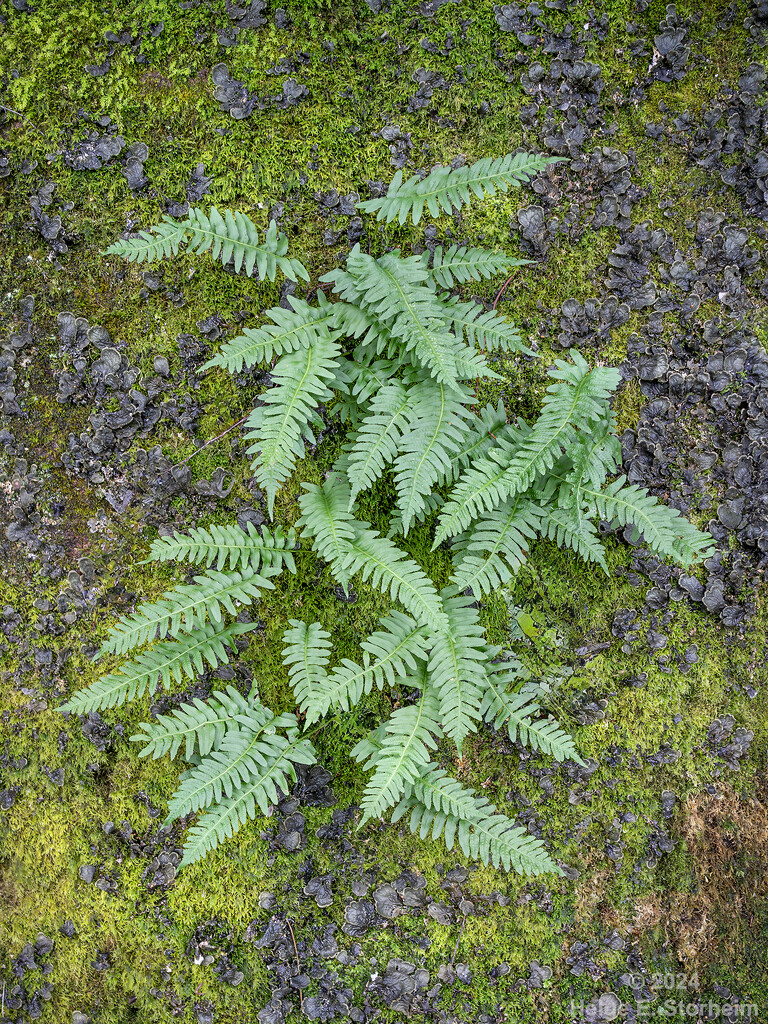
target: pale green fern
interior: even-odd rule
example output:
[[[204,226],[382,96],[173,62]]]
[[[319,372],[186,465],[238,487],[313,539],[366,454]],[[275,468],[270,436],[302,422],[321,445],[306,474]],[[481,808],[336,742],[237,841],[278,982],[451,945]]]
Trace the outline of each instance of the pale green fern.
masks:
[[[213,525],[153,541],[150,559],[200,565],[204,571],[115,623],[99,655],[134,656],[70,699],[63,709],[81,714],[195,680],[202,671],[225,663],[256,627],[241,614],[282,571],[295,572],[294,549],[310,548],[344,589],[369,582],[394,604],[371,635],[361,640],[359,660],[335,658],[330,628],[292,619],[284,633],[282,658],[303,723],[287,711],[277,714],[260,704],[255,688],[245,697],[232,687],[159,715],[132,737],[143,757],[184,756],[190,765],[169,805],[169,820],[201,814],[189,831],[182,866],[203,856],[291,789],[298,766],[312,764],[317,756],[306,731],[329,716],[349,713],[374,689],[392,691],[394,710],[351,751],[371,774],[360,800],[362,823],[386,815],[489,865],[530,874],[560,871],[544,844],[448,775],[443,765],[483,722],[548,757],[580,760],[574,742],[542,706],[544,690],[530,682],[519,660],[487,645],[477,602],[513,579],[541,536],[608,570],[599,521],[635,529],[658,555],[689,564],[711,551],[711,539],[617,472],[621,454],[609,400],[619,381],[617,370],[590,366],[578,352],[554,364],[539,418],[509,424],[503,403],[478,409],[471,386],[479,376],[496,377],[483,353],[531,353],[518,329],[499,313],[468,301],[451,288],[507,273],[524,263],[501,252],[457,245],[405,258],[398,249],[373,257],[356,246],[341,266],[323,276],[337,297],[290,298],[290,308],[267,309],[263,323],[226,342],[203,368],[236,372],[259,365],[269,367],[273,382],[248,418],[246,434],[256,480],[266,493],[268,514],[291,512],[277,497],[316,436],[321,412],[349,430],[333,470],[321,483],[303,484],[295,530]],[[195,209],[109,248],[136,262],[169,259],[185,245],[259,279],[310,278],[301,263],[287,256],[287,240],[272,223],[263,235],[245,214]],[[520,185],[553,161],[549,158],[519,154],[404,179],[398,171],[385,197],[358,204],[387,222],[456,210],[469,200]],[[358,516],[359,502],[385,478],[396,497],[386,537]],[[439,587],[417,559],[426,535],[450,553],[450,585]],[[407,547],[418,524],[419,548]]]

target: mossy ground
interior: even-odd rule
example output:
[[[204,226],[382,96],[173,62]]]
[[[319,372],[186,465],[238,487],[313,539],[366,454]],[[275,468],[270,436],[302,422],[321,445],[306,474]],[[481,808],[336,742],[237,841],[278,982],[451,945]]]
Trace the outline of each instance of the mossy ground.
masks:
[[[1,7],[8,20],[0,46],[8,114],[1,134],[14,162],[38,160],[36,172],[5,179],[0,186],[0,267],[10,295],[4,313],[24,294],[36,295],[36,346],[16,385],[26,411],[12,429],[67,508],[61,537],[72,563],[84,553],[96,561],[103,593],[118,584],[140,597],[152,597],[172,582],[171,570],[139,564],[154,533],[138,518],[115,518],[99,491],[66,474],[59,464],[68,433],[82,430],[90,409],[56,404],[56,315],[66,308],[106,327],[143,370],[161,353],[178,369],[175,338],[213,312],[255,324],[278,290],[224,273],[207,261],[181,256],[163,268],[163,289],[142,298],[140,269],[100,255],[130,220],[143,226],[158,221],[166,197],[180,200],[191,169],[201,160],[214,178],[210,202],[243,210],[263,225],[270,205],[292,193],[284,228],[315,281],[337,261],[337,248],[324,246],[315,190],[361,191],[365,181],[391,177],[387,144],[375,134],[389,121],[412,133],[414,166],[504,153],[527,143],[517,113],[527,97],[490,59],[498,34],[490,2],[447,4],[428,23],[404,0],[374,17],[363,3],[286,2],[294,28],[244,31],[236,48],[222,51],[212,30],[229,25],[222,2],[182,11],[173,0],[130,0],[111,11],[96,1],[39,0],[32,15]],[[559,857],[582,872],[577,880],[546,880],[554,908],[548,914],[519,896],[537,887],[482,867],[471,875],[471,892],[501,892],[510,899],[451,929],[417,917],[365,936],[362,959],[346,980],[360,995],[370,977],[369,958],[383,965],[394,955],[435,967],[456,957],[472,966],[476,981],[457,998],[474,1013],[503,1005],[507,1020],[570,1020],[570,1003],[605,992],[605,980],[571,974],[565,957],[573,941],[601,940],[613,927],[641,947],[655,973],[699,973],[705,991],[723,983],[768,1011],[768,983],[761,953],[768,939],[765,880],[765,695],[748,698],[744,686],[763,682],[768,608],[760,590],[757,614],[739,637],[684,603],[667,629],[670,649],[698,645],[700,658],[687,674],[664,673],[641,643],[625,654],[609,632],[616,609],[642,607],[643,594],[626,580],[627,548],[611,541],[609,579],[548,544],[539,544],[511,594],[511,604],[533,613],[546,639],[515,643],[532,658],[574,668],[552,703],[598,770],[571,804],[567,779],[558,777],[555,795],[540,806],[537,782],[515,765],[516,754],[486,732],[472,739],[454,770],[504,808],[511,788],[531,800]],[[25,651],[6,650],[1,693],[5,754],[29,758],[29,768],[6,772],[3,785],[20,787],[13,807],[0,817],[0,972],[8,980],[11,960],[41,930],[53,936],[66,918],[78,926],[74,940],[59,939],[52,955],[54,994],[41,1019],[65,1023],[80,1008],[102,1023],[194,1021],[193,1004],[210,998],[220,1024],[253,1021],[272,985],[260,951],[241,939],[248,923],[269,918],[257,905],[260,891],[275,892],[307,938],[316,924],[313,904],[301,897],[295,855],[266,856],[257,821],[159,894],[146,889],[141,859],[123,858],[100,824],[127,819],[138,835],[157,826],[135,794],[163,808],[177,781],[177,766],[140,760],[126,738],[100,753],[53,707],[31,716],[13,673]],[[661,100],[674,110],[696,110],[749,63],[743,5],[732,29],[708,36],[728,4],[689,0],[678,11],[703,16],[693,31],[695,60],[683,82],[654,85],[638,107],[617,106],[615,145],[636,152],[639,186],[651,190],[635,216],[660,219],[659,200],[675,201],[665,222],[684,244],[705,189],[714,207],[743,222],[735,195],[671,148],[659,148],[643,135]],[[258,610],[265,627],[248,653],[262,696],[278,709],[292,705],[278,642],[290,616],[332,623],[337,655],[351,657],[385,605],[377,593],[361,585],[357,604],[339,604],[327,572],[302,555],[297,578],[288,576]],[[574,246],[557,239],[546,261],[515,274],[502,305],[535,337],[540,310],[592,295],[617,234],[612,229],[586,233]],[[71,172],[53,152],[92,129],[77,112],[109,116],[129,143],[147,142],[149,188],[132,194],[116,165],[97,172]],[[299,50],[310,56],[300,76],[311,98],[296,108],[233,121],[211,97],[210,68],[219,61],[260,95],[280,89],[269,68]],[[440,898],[438,866],[462,859],[394,828],[371,828],[354,838],[364,862],[389,880],[408,865],[427,875],[429,892]],[[361,778],[347,751],[384,711],[385,700],[375,692],[357,711],[326,728],[315,741],[343,804],[359,797]],[[517,191],[437,222],[442,235],[518,250],[515,212],[531,198]],[[656,0],[638,17],[630,0],[603,1],[611,32],[586,55],[602,65],[607,91],[628,88],[637,72],[620,54],[627,19],[655,29],[665,8]],[[738,776],[722,767],[723,801],[705,793],[714,767],[703,742],[709,722],[726,712],[756,732],[749,758]],[[245,414],[255,393],[218,371],[203,377],[194,398],[204,406],[198,440],[211,438]],[[244,983],[232,989],[184,954],[194,927],[212,918],[232,933]],[[12,604],[34,628],[36,598],[55,598],[61,587],[17,547],[0,586],[0,604]],[[96,676],[80,646],[101,639],[117,611],[106,601],[62,638],[46,638],[46,646],[74,650],[58,688],[68,693]],[[229,434],[190,460],[197,480],[226,465],[236,478],[229,498],[207,508],[209,518],[226,523],[247,492],[247,468]],[[72,252],[54,260],[29,222],[29,196],[45,180],[54,180]],[[508,364],[508,384],[479,391],[489,401],[502,393],[511,414],[535,413],[546,381],[538,364]],[[164,32],[139,46],[150,63],[137,65],[130,47],[117,48],[109,74],[93,79],[82,64],[103,59],[103,32],[146,27],[163,20]],[[664,788],[679,796],[672,830],[677,846],[653,868],[635,869],[657,820]],[[429,111],[407,113],[413,68],[436,67],[447,78],[462,65],[468,83],[436,92]],[[631,808],[636,820],[624,828],[625,857],[617,869],[604,856],[605,834],[617,812]],[[580,728],[569,714],[572,699],[583,690],[608,701],[604,720]],[[421,228],[369,226],[373,248],[423,243]],[[174,461],[193,455],[191,438],[163,422],[152,439]],[[120,877],[116,896],[79,881],[78,866],[99,861]],[[534,958],[554,970],[543,991],[512,991]],[[621,429],[635,424],[643,398],[632,383],[616,399]],[[484,611],[490,634],[500,643],[511,628],[505,603],[494,601]],[[126,737],[148,716],[148,699],[120,709]],[[328,448],[299,468],[296,479],[317,479],[334,455]],[[589,21],[591,4],[545,14],[556,25]],[[639,768],[604,764],[614,744],[638,752]],[[296,482],[278,498],[280,521],[296,520]],[[654,767],[643,758],[667,742],[681,754],[674,763]],[[424,35],[441,47],[451,31],[457,43],[447,58],[418,49]],[[597,357],[620,362],[632,322]],[[375,524],[387,517],[383,490],[364,511]],[[311,842],[317,868],[349,872]],[[416,552],[438,581],[445,570],[425,548]],[[41,766],[66,768],[63,787],[48,782]],[[100,974],[90,965],[99,950],[109,952],[111,968]],[[102,537],[86,524],[105,512],[111,533]],[[512,971],[493,984],[486,972],[503,959]],[[330,812],[307,811],[310,837]],[[598,949],[595,954],[609,971],[619,954]],[[329,914],[343,922],[343,886]],[[605,642],[612,645],[591,658],[575,652]],[[190,505],[182,496],[173,505],[183,520]],[[166,287],[184,294],[181,308],[169,300]],[[555,341],[544,332],[538,340],[546,355]],[[63,753],[57,744],[62,727],[70,734]],[[483,99],[491,103],[490,117],[477,113]],[[646,671],[642,689],[627,682]],[[464,39],[459,22],[473,19]]]

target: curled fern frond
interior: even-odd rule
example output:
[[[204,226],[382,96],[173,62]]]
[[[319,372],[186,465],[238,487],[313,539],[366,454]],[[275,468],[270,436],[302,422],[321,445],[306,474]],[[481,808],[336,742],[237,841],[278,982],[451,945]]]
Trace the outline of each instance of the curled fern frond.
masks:
[[[414,225],[418,223],[426,206],[432,217],[438,217],[441,211],[449,214],[470,201],[473,195],[479,198],[500,192],[507,192],[510,187],[519,187],[548,165],[561,159],[520,153],[496,158],[484,158],[472,164],[455,169],[448,166],[440,166],[423,178],[416,174],[403,183],[402,171],[398,170],[389,186],[386,197],[358,203],[357,208],[365,212],[375,212],[378,220],[384,220],[388,223],[396,219],[403,225],[410,214]]]
[[[207,528],[193,528],[186,534],[177,534],[171,537],[160,538],[152,542],[149,560],[162,561],[174,560],[202,564],[209,568],[214,565],[219,572],[222,568],[249,570],[258,572],[262,566],[279,569],[285,566],[295,573],[296,569],[292,550],[296,545],[296,534],[292,528],[285,532],[278,526],[271,532],[262,527],[261,532],[249,521],[245,531],[237,525],[223,526],[213,525]]]
[[[153,689],[160,681],[167,690],[173,682],[180,684],[184,678],[194,679],[208,667],[215,668],[228,662],[228,650],[235,650],[234,638],[256,627],[252,624],[236,624],[223,628],[201,623],[192,633],[179,639],[162,642],[121,665],[117,672],[106,674],[87,687],[79,691],[62,706],[60,710],[81,714],[118,706]]]

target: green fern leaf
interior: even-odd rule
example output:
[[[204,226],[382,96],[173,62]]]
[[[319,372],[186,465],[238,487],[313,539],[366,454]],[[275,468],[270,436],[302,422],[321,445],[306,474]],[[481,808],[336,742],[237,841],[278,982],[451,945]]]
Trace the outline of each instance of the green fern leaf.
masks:
[[[606,520],[615,522],[622,526],[632,525],[641,533],[646,544],[660,555],[685,564],[708,557],[714,549],[714,542],[710,535],[701,532],[680,515],[679,511],[661,504],[643,488],[626,484],[626,476],[621,476],[602,491],[583,487],[582,493],[587,501],[591,502],[596,513]]]
[[[599,564],[608,576],[609,572],[605,556],[605,549],[599,538],[594,524],[573,508],[549,508],[542,520],[541,534],[554,541],[560,547],[568,547],[575,551],[583,560]]]
[[[188,238],[188,227],[186,221],[179,221],[166,215],[160,223],[125,240],[118,241],[105,250],[105,254],[115,254],[133,262],[155,261],[177,255],[180,245]]]
[[[282,729],[294,732],[298,726],[295,716],[288,714],[273,716],[270,710],[259,705],[250,707],[245,713],[237,715],[216,749],[197,765],[182,775],[179,788],[169,803],[166,824],[233,795],[236,791],[264,777],[264,769],[283,758],[284,752],[292,749],[290,739],[275,730]]]
[[[427,667],[429,686],[436,694],[439,700],[440,720],[443,732],[454,741],[460,754],[465,736],[476,730],[486,678],[485,664],[487,657],[484,633],[473,598],[456,594],[453,587],[441,591],[443,608],[448,621],[448,629],[434,634],[431,638],[432,646]]]
[[[309,347],[284,355],[273,370],[272,376],[276,383],[263,397],[264,405],[254,411],[248,421],[249,430],[245,438],[253,442],[247,451],[254,457],[252,465],[260,486],[266,491],[270,518],[273,514],[275,497],[280,486],[291,474],[296,460],[305,456],[303,438],[312,436],[307,422],[313,417],[315,405],[331,397],[327,383],[333,376],[339,354],[339,346],[329,338],[319,335]]]
[[[363,815],[359,828],[373,818],[381,817],[385,810],[399,801],[406,784],[415,780],[430,761],[429,751],[435,749],[441,731],[438,722],[439,711],[436,696],[426,687],[415,704],[396,709],[385,724],[385,734],[382,747],[369,758],[365,765],[366,770],[374,769],[374,773],[367,785],[361,803]],[[352,756],[357,758],[356,751],[360,753],[357,746],[352,752]]]
[[[109,653],[120,655],[155,638],[163,639],[167,636],[177,637],[183,631],[188,633],[202,626],[207,616],[215,625],[222,622],[222,608],[234,616],[239,611],[235,603],[250,604],[252,599],[259,597],[262,589],[275,589],[268,577],[278,575],[279,567],[265,568],[261,574],[209,571],[204,575],[194,577],[194,584],[179,585],[155,602],[141,604],[133,615],[122,616],[116,625],[109,630],[108,638],[101,646],[99,656]]]
[[[394,685],[397,680],[418,671],[418,662],[426,658],[427,643],[425,629],[408,616],[393,609],[388,615],[380,620],[381,630],[375,632],[361,643],[363,653],[362,665],[345,658],[329,675],[315,679],[311,688],[305,687],[300,694],[294,685],[294,691],[306,716],[306,726],[318,720],[334,707],[349,712],[375,685],[381,690],[385,684]]]
[[[257,810],[268,815],[270,805],[278,802],[282,794],[288,793],[296,777],[294,764],[310,765],[316,762],[316,754],[309,740],[299,736],[295,729],[290,729],[287,737],[271,738],[273,742],[263,755],[263,762],[256,765],[256,771],[246,782],[235,788],[200,819],[188,832],[180,867],[193,863],[231,836],[242,825],[256,816]],[[294,716],[280,716],[286,720]]]
[[[571,736],[563,730],[553,718],[535,719],[542,711],[532,692],[524,689],[515,693],[506,692],[510,682],[518,686],[521,675],[518,665],[506,663],[498,663],[490,666],[487,674],[488,682],[480,710],[483,719],[498,729],[505,727],[512,742],[517,740],[560,761],[571,759],[583,763]]]
[[[172,681],[178,684],[185,678],[194,679],[208,667],[215,668],[228,662],[228,649],[236,650],[234,637],[253,629],[254,624],[237,624],[223,628],[201,623],[192,634],[175,641],[162,642],[121,665],[117,672],[104,675],[72,697],[61,707],[60,711],[81,714],[117,706],[144,694],[161,682],[165,689],[169,688]]]
[[[288,239],[282,232],[278,233],[275,221],[271,221],[268,229],[261,243],[255,224],[244,213],[225,210],[222,214],[213,206],[207,214],[202,209],[191,207],[185,222],[190,233],[190,251],[199,254],[210,250],[213,260],[220,260],[225,265],[232,259],[236,273],[244,270],[247,276],[252,276],[255,268],[261,280],[274,280],[278,269],[289,278],[301,278],[309,282],[309,274],[299,260],[286,257]]]
[[[372,485],[383,474],[385,465],[395,460],[404,432],[408,425],[408,415],[411,399],[400,381],[393,381],[376,393],[371,402],[369,411],[348,447],[347,473],[350,485],[350,509],[359,493]]]
[[[317,693],[322,692],[323,683],[327,681],[327,669],[331,647],[329,633],[323,629],[320,623],[314,622],[308,625],[301,621],[290,619],[291,628],[286,630],[283,635],[284,651],[283,664],[288,666],[290,684],[296,699],[302,709],[312,706]]]
[[[297,528],[303,530],[302,535],[312,539],[312,547],[321,558],[330,564],[332,573],[345,590],[352,574],[343,567],[351,544],[355,537],[354,519],[349,510],[349,487],[344,479],[332,473],[322,486],[302,483],[306,493],[298,499],[302,514],[297,523]]]
[[[244,329],[243,334],[225,343],[217,354],[200,368],[200,373],[215,367],[222,367],[233,373],[239,373],[243,368],[271,362],[274,357],[310,347],[321,337],[328,338],[328,328],[334,326],[336,318],[334,305],[325,300],[322,292],[318,292],[319,307],[315,308],[296,296],[288,297],[292,308],[286,309],[278,306],[265,311],[265,315],[273,321],[255,329]]]
[[[442,246],[437,246],[434,251],[430,272],[437,285],[449,289],[458,284],[490,278],[518,266],[530,264],[531,261],[512,258],[502,252],[495,252],[484,248],[462,247],[454,245],[444,251]]]
[[[506,320],[494,310],[485,311],[482,306],[472,302],[462,301],[456,297],[450,297],[445,303],[445,316],[458,338],[465,337],[470,346],[476,344],[487,351],[521,352],[534,358],[537,354],[525,344],[518,328]]]
[[[468,432],[467,422],[471,415],[468,407],[475,402],[474,394],[464,388],[450,388],[431,378],[425,378],[408,391],[408,424],[399,441],[395,477],[403,534],[406,535],[412,523],[425,508],[426,500],[436,482],[451,471],[452,460],[460,450]]]
[[[398,253],[388,253],[378,259],[363,254],[357,244],[347,259],[347,272],[334,271],[320,279],[334,283],[334,288],[346,301],[360,304],[385,325],[392,337],[400,340],[405,348],[440,381],[453,387],[457,380],[454,354],[455,340],[446,328],[443,307],[429,283],[429,272],[421,257],[401,258]]]
[[[248,711],[253,705],[253,699],[242,696],[233,686],[228,686],[226,692],[214,691],[210,696],[207,703],[198,698],[183,704],[169,715],[158,715],[153,723],[140,723],[143,731],[130,737],[131,741],[146,744],[139,752],[140,757],[151,756],[154,760],[168,753],[173,759],[184,743],[186,760],[190,761],[195,754],[204,757],[218,747],[228,727],[237,715]]]
[[[260,533],[250,521],[245,531],[236,525],[224,526],[213,525],[208,528],[193,528],[186,534],[177,534],[171,537],[160,538],[152,542],[148,561],[182,561],[205,564],[209,569],[216,562],[216,569],[220,572],[226,565],[230,570],[239,569],[257,572],[262,566],[281,568],[286,565],[294,574],[296,570],[292,550],[296,545],[296,533],[290,528],[286,534],[279,526],[271,533],[263,527]]]
[[[441,211],[450,213],[468,203],[473,195],[479,198],[508,190],[510,186],[517,187],[558,159],[520,153],[500,157],[496,159],[484,158],[470,165],[454,169],[446,166],[437,168],[422,179],[417,173],[403,183],[403,172],[398,170],[389,186],[386,197],[358,203],[357,208],[365,212],[375,212],[378,220],[384,220],[388,223],[396,219],[403,225],[410,213],[414,224],[418,223],[426,206],[432,217],[438,217]]]
[[[459,538],[456,545],[462,555],[451,578],[460,591],[470,589],[477,599],[495,590],[509,582],[526,560],[530,543],[538,534],[544,512],[539,506],[524,496],[518,495],[476,522],[468,536]]]

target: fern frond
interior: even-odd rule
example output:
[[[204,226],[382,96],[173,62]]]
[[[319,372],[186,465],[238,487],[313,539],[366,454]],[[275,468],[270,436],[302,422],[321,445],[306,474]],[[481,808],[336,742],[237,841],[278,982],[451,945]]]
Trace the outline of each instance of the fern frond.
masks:
[[[687,564],[708,557],[714,549],[714,542],[710,535],[701,532],[680,515],[678,510],[661,504],[643,488],[626,483],[626,477],[622,475],[602,491],[590,488],[582,488],[582,494],[602,518],[623,526],[632,525],[641,533],[646,544],[660,555]]]
[[[429,283],[429,272],[421,257],[400,258],[399,253],[388,253],[377,259],[362,253],[357,244],[347,259],[346,272],[334,271],[320,279],[333,282],[334,288],[344,299],[361,305],[386,326],[392,337],[400,340],[405,348],[441,382],[453,387],[457,379],[454,355],[455,339],[446,328],[442,305]]]
[[[299,503],[302,514],[296,525],[302,531],[302,535],[312,539],[312,547],[321,558],[330,564],[333,575],[345,589],[352,573],[343,568],[350,544],[355,538],[354,518],[349,511],[349,485],[340,475],[331,474],[322,486],[313,484],[303,483],[306,494],[300,496]]]
[[[359,340],[361,346],[380,355],[388,349],[391,343],[391,334],[385,323],[370,310],[359,305],[354,301],[339,301],[332,305],[334,315],[333,324],[344,336]],[[352,275],[345,275],[344,281],[346,290],[344,294],[351,296],[356,293],[356,287]],[[339,284],[340,288],[342,284],[341,278]]]
[[[487,657],[484,633],[473,598],[455,594],[454,588],[445,588],[441,593],[443,608],[448,621],[448,629],[434,634],[427,667],[428,685],[438,696],[442,730],[455,742],[460,755],[464,739],[468,733],[475,731],[480,717],[480,706],[486,683],[485,665]]]
[[[275,497],[280,486],[290,475],[297,459],[305,456],[303,438],[312,436],[308,424],[318,403],[326,400],[331,396],[327,383],[333,377],[339,350],[338,345],[328,336],[318,335],[308,347],[282,356],[272,373],[276,385],[268,390],[263,397],[263,406],[255,410],[247,422],[251,428],[246,435],[246,439],[253,442],[247,451],[254,459],[252,464],[259,485],[266,491],[270,518],[273,513]]]
[[[547,390],[541,414],[521,444],[514,447],[501,444],[499,450],[469,469],[458,482],[442,515],[435,540],[435,546],[448,536],[464,530],[474,518],[497,507],[508,498],[525,491],[537,477],[547,472],[561,454],[577,442],[577,428],[602,414],[612,390],[619,383],[618,371],[603,366],[592,370],[577,350],[571,350],[572,365],[558,359],[548,375],[556,381]]]
[[[264,778],[264,769],[283,758],[283,753],[290,750],[289,761],[295,752],[289,739],[275,730],[284,729],[294,732],[299,726],[293,714],[274,716],[268,709],[258,705],[251,707],[244,713],[237,715],[216,749],[212,751],[197,765],[182,774],[178,790],[169,802],[166,824],[232,795],[238,790]],[[299,744],[299,757],[302,749]]]
[[[288,793],[296,778],[294,764],[310,765],[316,763],[316,752],[308,740],[298,735],[297,730],[290,728],[287,738],[277,737],[282,743],[273,743],[262,764],[258,765],[258,772],[220,801],[209,811],[201,817],[196,825],[188,831],[180,867],[193,863],[233,834],[246,821],[255,817],[258,809],[264,814],[268,814],[270,805],[278,802],[282,794]],[[294,716],[280,716],[285,719]]]
[[[331,647],[329,633],[323,629],[320,623],[314,622],[308,625],[301,621],[290,619],[291,628],[284,631],[283,638],[283,664],[288,666],[289,680],[299,706],[304,709],[312,704],[327,678],[327,669]]]
[[[172,759],[184,743],[186,760],[190,761],[195,753],[203,757],[218,747],[227,729],[238,714],[247,712],[253,705],[253,699],[243,696],[230,685],[225,692],[215,690],[209,697],[207,703],[198,698],[183,704],[168,715],[157,715],[155,721],[142,723],[140,727],[143,731],[130,737],[131,741],[146,744],[139,752],[140,757],[151,756],[154,760],[168,753]]]
[[[449,289],[458,284],[490,278],[517,266],[526,265],[532,261],[513,258],[504,253],[477,247],[467,247],[454,245],[444,251],[442,246],[437,246],[434,251],[430,273],[437,285]]]
[[[289,297],[292,308],[288,310],[278,306],[265,311],[265,315],[273,321],[255,329],[245,328],[243,334],[225,343],[217,354],[200,368],[200,373],[215,367],[222,367],[233,373],[239,373],[243,368],[271,362],[272,358],[311,346],[320,336],[328,337],[328,329],[336,324],[335,306],[325,299],[322,292],[318,292],[319,307],[315,308],[295,295]]]
[[[599,538],[596,528],[592,522],[573,508],[547,508],[546,515],[542,520],[541,529],[542,535],[553,541],[560,547],[569,547],[586,561],[598,563],[608,576],[609,572],[605,556],[605,549]]]
[[[358,203],[357,208],[365,212],[375,212],[378,220],[384,220],[388,223],[396,219],[403,225],[410,213],[414,224],[418,223],[426,206],[431,216],[436,217],[442,212],[450,213],[468,203],[473,195],[479,198],[500,192],[507,192],[510,186],[517,187],[558,159],[521,153],[500,157],[496,159],[484,158],[470,165],[454,169],[448,166],[440,166],[422,179],[417,173],[403,183],[402,171],[398,170],[389,186],[386,197]]]
[[[277,575],[281,569],[265,567],[262,573],[219,572],[211,569],[204,575],[194,577],[194,584],[184,584],[164,593],[159,601],[141,604],[133,614],[121,617],[117,624],[109,630],[108,637],[101,646],[99,656],[109,653],[120,655],[155,638],[163,639],[167,636],[177,637],[182,630],[189,632],[202,626],[207,616],[216,625],[222,621],[222,608],[234,616],[239,611],[235,603],[250,604],[252,599],[259,597],[262,589],[275,589],[268,577]]]
[[[453,849],[456,838],[465,856],[479,860],[487,865],[531,875],[547,873],[562,874],[561,869],[554,863],[541,840],[536,839],[499,812],[483,797],[476,796],[472,790],[465,789],[433,765],[429,765],[420,780],[407,786],[405,795],[393,812],[392,820],[397,821],[410,810],[409,827],[413,833],[418,831],[423,840],[430,832],[434,840],[442,835],[449,851]]]
[[[416,563],[408,557],[388,539],[371,529],[369,524],[363,521],[354,521],[354,539],[349,543],[348,552],[343,563],[343,569],[351,575],[359,574],[364,581],[371,580],[372,585],[399,601],[414,618],[437,632],[447,627],[447,620],[438,594],[433,584]]]
[[[350,485],[350,509],[359,493],[372,485],[382,474],[386,465],[394,460],[408,424],[408,414],[412,399],[400,381],[395,380],[377,392],[372,399],[368,413],[348,446],[347,473]]]
[[[485,454],[478,455],[472,460],[451,491],[440,517],[433,545],[433,550],[448,537],[460,534],[484,511],[497,507],[508,497],[504,484],[504,477],[507,468],[524,439],[530,435],[530,428],[523,424],[518,426],[506,425],[504,429],[496,433],[492,448],[485,447]]]
[[[307,726],[318,720],[332,708],[348,711],[376,686],[380,690],[385,684],[394,685],[397,679],[418,672],[418,662],[426,658],[427,643],[425,627],[417,625],[413,619],[394,609],[379,622],[382,628],[360,643],[364,653],[361,665],[345,658],[329,675],[324,675],[315,680],[312,687],[304,690],[300,698],[300,706],[305,713]],[[298,700],[300,693],[294,688]]]
[[[487,675],[487,685],[480,710],[482,718],[493,725],[496,730],[505,727],[512,742],[517,740],[560,761],[571,759],[583,763],[571,736],[563,730],[555,720],[550,717],[545,719],[537,718],[542,712],[533,694],[527,691],[508,693],[507,688],[510,681],[519,686],[520,675],[514,665],[510,668],[509,663],[500,663],[490,666]]]
[[[194,679],[206,669],[206,665],[212,668],[228,663],[228,649],[236,650],[233,638],[255,628],[255,624],[236,624],[223,628],[201,623],[192,633],[177,640],[161,642],[120,666],[117,672],[106,674],[70,698],[59,710],[81,714],[117,706],[144,694],[161,682],[166,690],[173,682],[180,684],[184,678]]]
[[[477,599],[506,584],[518,571],[527,558],[530,541],[536,537],[540,529],[543,510],[526,496],[518,495],[478,521],[466,538],[459,538],[457,545],[462,555],[451,578],[460,591],[470,589]]]
[[[236,569],[258,571],[261,566],[281,568],[286,565],[292,573],[296,572],[295,563],[292,551],[296,546],[296,533],[291,527],[286,534],[279,525],[271,533],[263,527],[260,531],[249,521],[246,532],[236,525],[223,526],[213,525],[208,528],[193,528],[187,533],[157,539],[151,544],[149,560],[202,563],[209,568],[216,562],[216,569],[220,571],[228,564],[230,570]]]
[[[244,270],[247,276],[252,276],[255,267],[261,280],[274,280],[278,269],[289,278],[309,281],[309,273],[298,259],[287,258],[288,238],[283,232],[278,233],[275,221],[271,221],[261,243],[256,225],[244,213],[225,210],[222,215],[215,206],[206,214],[201,208],[191,207],[185,222],[190,234],[190,251],[199,254],[210,250],[213,260],[220,260],[225,265],[232,259],[236,273]]]
[[[451,388],[431,378],[425,378],[408,391],[408,424],[399,441],[395,480],[403,532],[405,536],[414,520],[424,510],[427,497],[438,480],[451,471],[453,458],[459,452],[468,432],[467,421],[471,414],[468,407],[475,402],[474,394],[465,388]]]
[[[188,238],[188,227],[186,221],[179,221],[165,214],[160,223],[140,232],[135,236],[114,243],[105,250],[105,254],[118,255],[132,262],[153,261],[177,255],[180,245]]]
[[[361,804],[364,813],[359,828],[371,819],[380,817],[387,808],[397,803],[407,783],[415,781],[430,760],[430,750],[435,749],[441,730],[439,724],[439,710],[436,698],[431,690],[425,687],[415,704],[396,709],[385,724],[385,734],[382,745],[366,762],[365,769],[374,769],[374,773],[366,786]],[[352,756],[356,757],[357,746],[352,752]]]
[[[494,310],[485,311],[481,305],[451,297],[446,301],[444,310],[446,318],[458,337],[465,337],[470,346],[476,344],[487,351],[521,352],[532,357],[538,355],[525,344],[518,328],[505,319]]]

